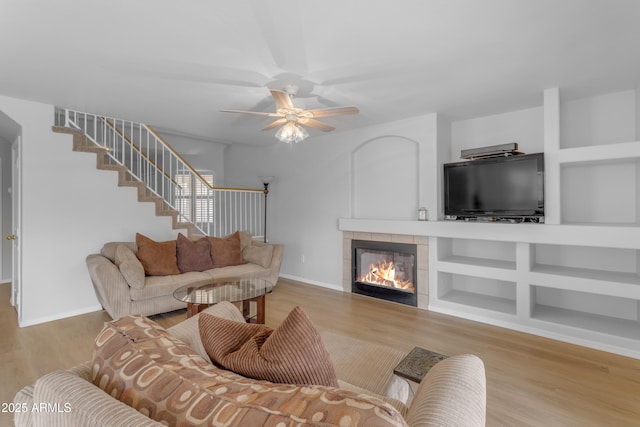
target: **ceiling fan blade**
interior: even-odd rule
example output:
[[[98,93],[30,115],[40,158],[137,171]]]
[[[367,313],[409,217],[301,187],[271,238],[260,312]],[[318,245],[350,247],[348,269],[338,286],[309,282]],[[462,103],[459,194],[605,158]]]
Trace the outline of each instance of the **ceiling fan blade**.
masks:
[[[281,115],[276,113],[258,112],[249,111],[235,110],[219,110],[222,112],[237,113],[248,114],[264,116],[275,117],[282,117]]]
[[[302,125],[317,129],[326,132],[332,131],[336,128],[309,117],[308,119],[304,120],[304,122],[300,121]]]
[[[271,89],[270,91],[272,95],[276,102],[278,109],[284,109],[291,110],[295,108],[292,102],[291,98],[288,93],[280,90]]]
[[[359,109],[354,106],[348,106],[344,107],[337,107],[320,109],[310,110],[306,110],[310,113],[315,117],[326,117],[338,115],[356,114],[359,113]]]
[[[285,124],[287,122],[286,118],[282,118],[274,121],[264,128],[261,130],[269,130],[273,129],[278,126],[281,125]]]

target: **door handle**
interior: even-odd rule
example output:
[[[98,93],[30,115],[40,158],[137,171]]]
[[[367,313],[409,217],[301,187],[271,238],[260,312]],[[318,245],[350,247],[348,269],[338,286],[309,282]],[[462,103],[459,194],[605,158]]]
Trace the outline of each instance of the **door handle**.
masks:
[[[9,235],[5,238],[10,241],[15,240],[16,240],[17,236],[15,235]]]

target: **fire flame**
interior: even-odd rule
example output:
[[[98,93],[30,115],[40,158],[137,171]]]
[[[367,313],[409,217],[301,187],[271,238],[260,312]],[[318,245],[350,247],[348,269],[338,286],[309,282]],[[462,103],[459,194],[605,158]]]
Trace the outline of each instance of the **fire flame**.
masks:
[[[378,285],[415,292],[415,286],[411,281],[396,279],[396,270],[393,261],[388,261],[384,260],[376,265],[371,263],[368,273],[365,276],[357,278],[357,281],[365,282]]]

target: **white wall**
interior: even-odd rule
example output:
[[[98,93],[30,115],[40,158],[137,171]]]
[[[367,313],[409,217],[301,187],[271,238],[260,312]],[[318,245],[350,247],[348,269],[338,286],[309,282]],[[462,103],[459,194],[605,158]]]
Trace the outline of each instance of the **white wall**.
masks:
[[[198,171],[214,171],[215,179],[214,185],[221,186],[225,186],[224,181],[224,154],[227,146],[223,144],[191,137],[187,136],[178,135],[166,132],[159,132],[166,142],[173,148],[190,164]]]
[[[517,142],[520,151],[528,153],[544,152],[544,137],[543,106],[533,108],[489,116],[453,122],[452,127],[451,161],[461,161],[460,156],[461,150]]]
[[[268,240],[285,244],[285,254],[282,269],[283,276],[303,279],[307,282],[342,290],[342,235],[337,226],[338,217],[353,217],[352,204],[354,197],[352,187],[353,168],[352,153],[364,144],[377,141],[410,141],[405,148],[417,144],[417,188],[410,188],[411,195],[407,197],[416,209],[413,215],[417,218],[417,206],[428,206],[437,200],[437,173],[433,172],[436,154],[437,115],[429,115],[348,132],[311,137],[301,143],[291,146],[279,143],[265,147],[233,146],[228,149],[225,159],[226,171],[226,184],[232,186],[255,186],[259,175],[272,175],[276,177],[269,188],[269,200]],[[399,188],[406,182],[406,174],[399,173],[397,183],[391,174],[387,175],[388,182],[382,188],[382,193],[395,186]]]
[[[415,219],[419,206],[418,176],[420,167],[419,162],[419,146],[417,142],[404,137],[392,136],[386,136],[364,142],[351,153],[352,159],[352,172],[351,176],[352,196],[352,216],[359,218]]]
[[[52,132],[54,106],[0,96],[0,110],[22,126],[23,147],[22,166],[22,293],[21,301],[22,311],[21,325],[27,325],[100,309],[91,284],[84,260],[88,254],[98,252],[105,241],[133,240],[137,231],[157,240],[175,238],[177,232],[171,229],[170,217],[156,217],[153,203],[138,203],[135,189],[128,187],[117,187],[117,174],[110,171],[97,171],[95,154],[72,152],[71,136]]]

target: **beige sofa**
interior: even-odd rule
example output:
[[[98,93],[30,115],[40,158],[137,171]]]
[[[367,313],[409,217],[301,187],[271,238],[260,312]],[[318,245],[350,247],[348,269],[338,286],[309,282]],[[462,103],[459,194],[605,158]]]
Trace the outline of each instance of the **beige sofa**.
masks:
[[[477,427],[485,425],[486,389],[484,365],[480,359],[472,355],[452,356],[433,367],[412,395],[408,395],[406,383],[392,374],[392,368],[406,355],[398,350],[323,332],[322,338],[332,360],[338,379],[338,387],[279,385],[250,379],[210,366],[203,374],[188,382],[200,380],[203,375],[215,379],[212,393],[215,416],[228,421],[228,425],[246,425],[233,417],[237,416],[243,420],[258,416],[286,420],[281,425],[319,426],[342,425],[413,426],[454,426]],[[50,373],[18,392],[14,400],[18,407],[32,408],[34,404],[51,404],[49,411],[28,411],[15,414],[15,426],[105,426],[132,427],[162,425],[129,406],[113,398],[92,383],[91,361],[68,370]],[[179,363],[187,366],[199,358],[202,366],[208,358],[198,331],[198,314],[167,330],[171,339],[180,338],[183,347],[174,353],[188,356]],[[270,387],[280,394],[298,393],[295,398],[288,397],[284,400],[268,397],[266,401],[278,406],[276,410],[260,406],[260,397],[249,398],[246,393],[238,393],[238,387],[242,387],[257,396]],[[240,322],[244,320],[236,307],[229,303],[221,303],[202,312]],[[320,422],[299,415],[309,407],[314,417],[337,413],[340,423]],[[167,387],[163,386],[158,389],[166,393]],[[180,396],[188,394],[180,389]],[[309,397],[311,401],[300,402]]]
[[[115,319],[130,314],[137,314],[148,316],[184,308],[186,304],[174,298],[172,293],[178,288],[186,285],[205,284],[217,279],[240,278],[252,277],[265,279],[275,285],[278,279],[284,252],[284,246],[277,244],[270,245],[259,241],[252,240],[247,236],[248,241],[243,250],[272,247],[271,258],[259,263],[249,262],[245,264],[215,268],[204,271],[193,271],[180,274],[165,276],[148,276],[141,278],[144,282],[142,286],[136,286],[122,266],[116,265],[116,252],[119,245],[127,245],[134,253],[138,250],[135,242],[110,242],[105,244],[101,250],[100,254],[90,254],[86,259],[86,263],[97,298],[103,307],[111,317]]]

